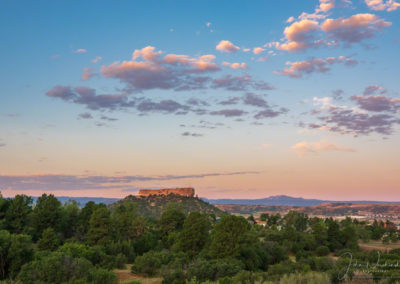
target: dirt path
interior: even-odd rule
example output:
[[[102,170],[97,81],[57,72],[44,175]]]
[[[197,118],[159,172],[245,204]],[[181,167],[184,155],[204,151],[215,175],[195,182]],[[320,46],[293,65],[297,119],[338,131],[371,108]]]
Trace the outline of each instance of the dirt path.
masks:
[[[154,277],[153,278],[136,275],[131,273],[131,264],[127,264],[125,269],[115,269],[114,272],[117,276],[119,281],[119,283],[129,283],[130,281],[137,280],[141,282],[143,284],[161,284],[162,282],[162,278]]]

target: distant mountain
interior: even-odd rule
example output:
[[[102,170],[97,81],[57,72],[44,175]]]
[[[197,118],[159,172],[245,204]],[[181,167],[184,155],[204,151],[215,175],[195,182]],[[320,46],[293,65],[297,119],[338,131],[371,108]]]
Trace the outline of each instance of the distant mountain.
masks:
[[[161,215],[163,211],[169,203],[176,203],[182,206],[182,208],[185,213],[194,212],[199,212],[203,213],[214,214],[217,216],[227,215],[225,212],[197,197],[190,197],[173,194],[170,194],[165,196],[161,195],[139,196],[130,195],[121,200],[120,200],[115,203],[110,205],[111,208],[121,203],[126,202],[131,202],[136,204],[137,208],[137,213],[142,216],[149,217],[157,218]]]
[[[221,204],[225,205],[229,204],[234,205],[258,205],[275,206],[273,205],[282,206],[311,206],[318,205],[324,203],[360,203],[381,204],[379,203],[386,204],[400,204],[400,202],[371,201],[336,201],[313,199],[307,199],[300,197],[293,197],[285,195],[278,195],[272,196],[266,198],[256,199],[210,199],[204,198],[202,199],[212,204]]]
[[[307,199],[300,197],[293,197],[285,195],[277,195],[259,199],[215,199],[199,198],[202,200],[211,204],[234,205],[246,205],[285,206],[311,206],[318,205],[324,203],[357,203],[380,204],[400,204],[400,201],[387,202],[385,201],[336,201],[329,200],[311,199]],[[103,203],[109,205],[118,201],[122,199],[116,198],[88,197],[79,197],[59,196],[55,197],[63,203],[67,202],[70,200],[74,200],[80,204],[80,206],[84,206],[87,202],[92,201],[96,203]],[[38,197],[33,197],[35,203]],[[130,195],[134,197],[136,196]]]

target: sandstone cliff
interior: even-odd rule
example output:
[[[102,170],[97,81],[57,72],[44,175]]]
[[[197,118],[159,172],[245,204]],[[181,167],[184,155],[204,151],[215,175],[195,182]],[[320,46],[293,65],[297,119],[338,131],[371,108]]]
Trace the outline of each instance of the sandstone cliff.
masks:
[[[165,196],[170,194],[174,194],[182,196],[193,197],[194,197],[195,192],[194,188],[166,188],[164,189],[160,189],[156,190],[150,189],[141,189],[139,192],[139,196],[162,195]]]

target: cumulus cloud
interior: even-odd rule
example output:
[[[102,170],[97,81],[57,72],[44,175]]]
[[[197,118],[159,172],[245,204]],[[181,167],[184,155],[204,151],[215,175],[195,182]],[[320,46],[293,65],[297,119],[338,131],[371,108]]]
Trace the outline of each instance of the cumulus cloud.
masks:
[[[391,25],[391,23],[384,20],[375,15],[366,13],[364,14],[357,14],[352,16],[348,18],[328,19],[322,23],[321,28],[328,36],[328,37],[339,41],[343,41],[346,45],[350,45],[354,43],[358,43],[365,39],[373,38],[379,30],[380,32],[382,29]]]
[[[254,116],[255,119],[260,120],[258,119],[272,118],[280,115],[287,112],[289,110],[285,108],[281,108],[277,110],[270,106],[268,103],[262,96],[251,93],[247,93],[244,97],[243,100],[243,104],[255,107],[261,108],[264,110],[257,111],[255,115]]]
[[[316,73],[325,73],[331,69],[331,65],[339,63],[343,64],[346,66],[352,66],[357,65],[358,61],[349,57],[341,56],[337,57],[328,57],[324,59],[318,58],[313,58],[305,61],[289,62],[285,64],[290,66],[282,71],[276,71],[275,73],[289,76],[293,78],[300,78],[307,74]]]
[[[253,53],[255,54],[259,54],[263,52],[264,50],[265,52],[265,49],[260,47],[257,47],[253,48]]]
[[[199,89],[204,88],[203,84],[211,79],[207,77],[201,77],[199,74],[221,70],[214,61],[215,55],[203,55],[196,58],[192,58],[186,55],[168,54],[161,58],[162,51],[157,51],[151,46],[146,47],[135,51],[134,50],[131,61],[116,62],[108,66],[102,66],[101,73],[107,78],[115,78],[126,84],[134,90],[139,91],[151,89],[173,89],[178,90]]]
[[[326,12],[334,8],[335,6],[335,0],[320,0],[319,9],[324,12]]]
[[[248,113],[244,111],[239,109],[223,109],[225,110],[213,111],[209,113],[212,115],[216,115],[228,117],[237,117],[242,116]]]
[[[380,11],[384,10],[389,11],[387,12],[398,10],[396,9],[400,7],[400,3],[393,0],[365,0],[365,2],[371,10]]]
[[[101,59],[102,61],[102,56],[96,56],[95,58],[91,60],[93,64],[94,63],[98,63]]]
[[[98,75],[93,72],[94,70],[94,68],[88,67],[84,68],[83,69],[83,70],[81,78],[82,81],[86,81],[91,79],[93,77]]]
[[[265,82],[261,81],[255,81],[253,80],[251,75],[235,76],[230,75],[226,75],[225,77],[214,79],[211,87],[215,89],[223,88],[232,91],[245,91],[251,88],[255,90],[272,90],[275,88],[274,87]]]
[[[320,42],[314,40],[314,34],[319,28],[318,22],[314,20],[306,19],[294,22],[289,26],[284,29],[284,34],[286,42],[282,43],[276,42],[272,44],[279,50],[294,51],[298,51],[306,49],[310,47],[320,45]]]
[[[332,91],[332,95],[333,99],[338,100],[342,100],[343,98],[344,91],[341,89],[337,89]]]
[[[187,137],[201,137],[204,135],[199,133],[194,133],[186,131],[187,132],[184,132],[180,135]]]
[[[240,99],[239,97],[233,97],[226,99],[222,101],[218,102],[218,104],[223,105],[234,105],[238,103]]]
[[[233,69],[248,69],[248,68],[247,64],[243,62],[241,63],[234,63],[224,62],[221,64],[227,67],[229,67]]]
[[[241,49],[237,46],[236,46],[231,42],[227,40],[221,40],[216,47],[216,51],[217,50],[224,52],[230,53],[235,52]]]
[[[355,136],[364,135],[368,135],[374,132],[385,135],[389,135],[393,133],[393,127],[398,124],[400,124],[400,120],[393,115],[387,114],[373,114],[360,112],[356,110],[343,107],[331,107],[324,112],[318,119],[322,123],[313,123],[309,124],[309,128],[313,129],[326,130],[342,134]]]
[[[322,141],[312,142],[308,142],[306,141],[300,142],[290,147],[301,157],[302,157],[309,154],[315,154],[323,152],[338,151],[350,152],[354,152],[356,151],[352,148],[347,147],[338,145],[325,140],[320,140]]]
[[[187,100],[186,103],[190,105],[197,106],[209,106],[209,103],[203,100],[202,100],[195,98],[191,98]]]
[[[258,112],[254,115],[254,118],[258,120],[260,119],[271,118],[276,117],[280,115],[288,112],[288,109],[284,108],[280,108],[279,110],[275,110],[268,106],[265,109]]]
[[[75,50],[75,53],[87,53],[87,50],[82,48]]]
[[[78,118],[81,119],[92,119],[93,117],[90,113],[86,112],[84,113],[79,114]]]
[[[378,93],[383,94],[384,94],[388,91],[386,89],[380,86],[376,85],[371,85],[366,87],[363,93],[365,95],[370,95]]]
[[[102,120],[105,120],[110,122],[115,121],[119,120],[118,119],[110,117],[103,115],[99,118]]]
[[[245,105],[249,105],[259,107],[268,107],[268,103],[267,102],[262,96],[251,93],[247,93],[244,97],[243,101]]]
[[[266,44],[265,47],[274,47],[279,50],[284,50],[292,52],[301,51],[310,48],[314,48],[322,46],[338,46],[341,42],[348,46],[355,43],[359,43],[364,40],[369,39],[375,36],[385,28],[392,24],[384,20],[375,15],[367,13],[353,15],[348,18],[341,17],[336,19],[328,18],[330,10],[337,4],[332,0],[321,0],[319,5],[316,9],[314,13],[310,14],[303,12],[296,21],[295,17],[290,17],[287,21],[290,25],[284,29],[284,39],[278,42],[271,42]],[[340,4],[348,4],[349,1],[342,0]],[[373,2],[382,2],[382,0],[370,0]],[[379,4],[375,7],[382,7]]]
[[[286,23],[290,23],[294,21],[296,19],[292,16],[290,16],[286,21]]]
[[[189,109],[190,108],[177,102],[173,100],[163,100],[159,102],[154,102],[150,100],[144,100],[137,105],[137,110],[141,112],[159,112],[174,113],[180,110],[184,111],[188,111]]]
[[[129,107],[133,107],[135,105],[135,101],[128,99],[127,95],[123,94],[105,94],[97,95],[95,89],[84,87],[85,86],[73,88],[69,86],[55,86],[46,93],[47,97],[57,98],[68,102],[85,105],[88,108],[93,110],[104,109],[111,109],[111,110]]]
[[[398,98],[391,98],[384,96],[380,95],[374,96],[359,96],[355,95],[351,97],[351,100],[355,101],[360,108],[369,111],[376,112],[380,112],[384,111],[391,112],[395,113],[400,110],[400,99]]]
[[[303,127],[305,126],[311,129],[334,132],[344,135],[358,136],[376,133],[384,135],[391,135],[394,131],[395,127],[400,124],[399,114],[400,112],[400,98],[393,98],[381,95],[353,95],[348,100],[355,105],[337,105],[332,103],[332,97],[326,97],[320,98],[314,97],[313,104],[318,107],[310,112],[318,121],[306,124],[300,123]],[[383,88],[373,88],[374,92],[378,90],[382,91]]]

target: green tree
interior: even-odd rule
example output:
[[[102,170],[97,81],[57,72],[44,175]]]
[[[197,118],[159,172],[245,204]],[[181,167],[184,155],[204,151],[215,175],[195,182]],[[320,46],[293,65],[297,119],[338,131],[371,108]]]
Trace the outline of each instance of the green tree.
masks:
[[[192,256],[200,252],[206,243],[209,237],[210,222],[208,216],[202,214],[198,212],[191,212],[185,220],[183,226],[183,228],[179,236],[178,245],[179,249],[183,251],[188,253]]]
[[[106,207],[106,205],[102,203],[98,204],[92,201],[90,201],[86,203],[84,207],[80,210],[78,218],[78,223],[77,234],[79,239],[83,241],[86,239],[86,235],[89,229],[89,225],[90,219],[94,211],[98,208],[102,207]]]
[[[21,268],[24,264],[29,262],[33,257],[33,248],[31,238],[30,236],[22,234],[11,234],[11,244],[8,255],[9,261],[9,269],[10,277],[12,278],[16,277]]]
[[[9,232],[1,229],[0,234],[0,266],[2,279],[3,279],[7,276],[8,272],[8,254],[11,243],[11,236]]]
[[[18,234],[20,235],[11,234],[7,231],[3,230],[0,233],[0,261],[1,279],[7,278],[9,276],[13,279],[19,271],[22,265],[28,262],[32,259],[33,255],[33,250],[31,241],[30,236],[26,235]]]
[[[330,251],[328,247],[326,246],[320,246],[316,248],[316,251],[315,251],[318,256],[324,256],[328,255]]]
[[[30,223],[30,216],[32,212],[32,198],[28,196],[24,195],[17,195],[12,199],[10,200],[9,204],[8,209],[5,216],[6,220],[6,227],[10,232],[19,234],[20,233],[27,232],[29,221]]]
[[[303,231],[307,228],[308,222],[308,217],[306,214],[295,211],[291,210],[293,211],[291,211],[285,215],[284,219],[286,228],[291,227],[297,230],[298,231]]]
[[[48,228],[52,228],[58,232],[61,227],[62,221],[61,217],[62,211],[61,204],[59,200],[52,194],[48,195],[44,194],[40,197],[39,197],[33,210],[33,216],[34,236],[36,239],[40,237],[43,231]]]
[[[313,232],[312,233],[318,245],[325,245],[327,241],[328,237],[328,234],[327,229],[325,224],[322,220],[318,219],[319,220],[314,220],[316,221],[312,223],[311,226]]]
[[[5,198],[4,199],[0,191],[0,230],[2,229],[6,229],[7,226],[6,221],[6,214],[8,210],[8,208],[10,204],[10,200]]]
[[[48,255],[31,262],[23,266],[17,278],[21,283],[86,283],[111,284],[118,283],[115,274],[103,269],[96,269],[86,258],[77,258],[58,252],[54,252]]]
[[[119,237],[124,240],[128,240],[134,238],[139,238],[145,233],[147,229],[147,225],[145,220],[141,217],[137,215],[136,211],[136,207],[134,203],[128,202],[123,202],[116,207],[113,212],[113,223],[115,224]]]
[[[267,221],[267,220],[269,216],[270,215],[266,213],[262,213],[260,216],[260,220],[263,221]]]
[[[216,224],[213,232],[212,237],[210,248],[210,254],[216,258],[233,257],[238,255],[241,247],[245,241],[248,233],[250,229],[250,225],[245,218],[232,215],[222,217],[220,222]]]
[[[352,224],[348,224],[350,225],[346,225],[341,231],[342,240],[344,245],[348,248],[354,249],[358,248],[358,236],[356,232],[355,226]]]
[[[131,269],[132,273],[136,273],[143,274],[149,276],[153,276],[161,267],[163,263],[162,259],[163,259],[161,253],[152,251],[137,257]]]
[[[37,244],[39,250],[48,250],[52,251],[56,249],[59,243],[59,241],[55,232],[53,228],[48,228],[43,231],[41,239],[40,238]]]
[[[103,245],[110,241],[111,233],[112,235],[111,219],[109,210],[105,207],[98,207],[93,213],[90,219],[89,226],[89,230],[87,236],[87,240],[88,244],[93,245]]]
[[[180,230],[182,227],[185,219],[185,215],[182,210],[181,206],[175,203],[169,203],[166,208],[162,214],[160,218],[160,228],[162,235],[167,235],[172,232]]]
[[[69,200],[71,201],[66,202],[62,208],[62,233],[64,238],[67,239],[76,236],[78,228],[79,216],[80,210],[77,202],[73,200]]]
[[[340,227],[337,221],[330,218],[331,219],[326,219],[325,223],[327,224],[327,236],[328,246],[332,252],[343,247],[342,241],[341,240]]]

